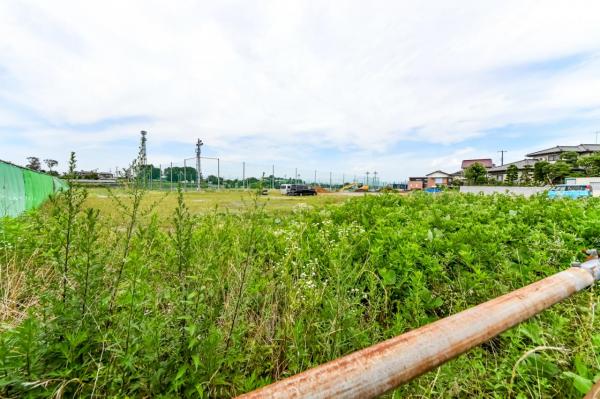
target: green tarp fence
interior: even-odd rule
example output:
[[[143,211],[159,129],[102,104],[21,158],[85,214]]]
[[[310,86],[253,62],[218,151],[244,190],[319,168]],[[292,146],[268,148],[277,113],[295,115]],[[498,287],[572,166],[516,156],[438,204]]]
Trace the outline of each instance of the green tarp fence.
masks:
[[[0,161],[0,217],[17,216],[24,212],[38,207],[43,203],[54,193],[67,188],[67,184],[62,180],[52,176],[32,171],[28,169],[19,167],[6,162]]]

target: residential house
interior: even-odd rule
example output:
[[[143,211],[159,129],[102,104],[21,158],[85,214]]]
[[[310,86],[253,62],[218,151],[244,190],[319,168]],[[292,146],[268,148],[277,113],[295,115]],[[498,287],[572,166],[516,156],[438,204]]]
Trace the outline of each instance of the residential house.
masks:
[[[485,167],[487,169],[494,167],[493,161],[489,158],[484,158],[486,159],[475,159],[463,160],[461,164],[461,170],[463,171],[470,167],[471,166],[476,163],[478,163]]]
[[[554,162],[560,159],[561,154],[565,152],[576,152],[580,156],[586,156],[590,155],[594,153],[600,152],[600,144],[581,144],[576,146],[557,146],[550,148],[526,154],[526,157],[550,162]]]
[[[452,175],[448,173],[444,172],[440,170],[437,170],[433,172],[426,175],[427,179],[427,187],[434,187],[442,185],[447,187],[451,183],[452,179]]]
[[[492,159],[488,158],[484,158],[480,159],[473,159],[463,160],[461,164],[461,170],[455,172],[450,174],[452,180],[460,181],[464,180],[464,173],[467,168],[476,163],[483,165],[488,170],[494,166]]]
[[[518,179],[521,180],[524,171],[529,168],[530,172],[530,178],[532,178],[533,169],[536,162],[539,162],[535,159],[525,159],[518,161],[504,164],[504,165],[492,167],[493,168],[488,169],[488,176],[497,180],[498,181],[505,181],[508,168],[512,165],[516,166],[518,170]]]

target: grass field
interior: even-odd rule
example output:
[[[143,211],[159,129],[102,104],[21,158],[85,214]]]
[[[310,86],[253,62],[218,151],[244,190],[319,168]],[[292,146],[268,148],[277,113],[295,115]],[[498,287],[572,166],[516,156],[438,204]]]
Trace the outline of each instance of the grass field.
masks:
[[[309,209],[326,205],[342,203],[351,198],[360,197],[366,195],[358,193],[328,193],[315,196],[292,197],[283,195],[277,190],[269,190],[269,195],[257,195],[256,190],[235,190],[209,191],[205,190],[201,192],[188,191],[183,194],[184,201],[191,214],[200,214],[215,210],[220,211],[239,212],[256,203],[267,211],[278,212],[290,212],[296,209]],[[145,207],[153,205],[159,217],[165,217],[172,214],[177,205],[177,191],[168,192],[148,191],[144,197],[142,206]],[[84,205],[98,209],[105,215],[116,215],[117,210],[114,206],[114,201],[107,189],[99,188],[89,189],[89,195]],[[126,193],[121,189],[115,189],[111,192],[118,197],[123,197]]]
[[[85,397],[232,397],[397,335],[509,292],[567,267],[586,248],[600,247],[600,201],[594,198],[584,201],[552,201],[542,197],[475,196],[452,193],[437,195],[321,195],[314,198],[256,197],[244,192],[161,194],[138,189],[114,191],[112,196],[96,188],[86,195],[78,190],[69,190],[38,212],[0,222],[0,398]],[[578,294],[386,396],[397,398],[527,398],[534,397],[579,398],[600,376],[600,319],[596,317],[597,287]]]

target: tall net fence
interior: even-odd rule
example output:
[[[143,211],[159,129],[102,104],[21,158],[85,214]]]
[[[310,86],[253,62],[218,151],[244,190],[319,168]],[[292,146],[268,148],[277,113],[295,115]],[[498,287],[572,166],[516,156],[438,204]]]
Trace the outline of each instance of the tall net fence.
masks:
[[[333,191],[355,187],[368,187],[375,190],[398,183],[380,179],[377,171],[360,173],[317,170],[319,169],[296,168],[274,164],[263,164],[240,161],[223,160],[218,158],[206,157],[201,157],[199,166],[195,157],[191,157],[177,162],[161,163],[151,163],[152,175],[149,188],[159,190],[176,190],[179,185],[186,190],[199,189],[250,189],[259,187],[277,189],[283,184],[305,184]]]
[[[48,199],[50,195],[67,187],[66,183],[58,178],[19,167],[0,160],[0,217],[14,217],[28,210],[34,209],[38,207]]]

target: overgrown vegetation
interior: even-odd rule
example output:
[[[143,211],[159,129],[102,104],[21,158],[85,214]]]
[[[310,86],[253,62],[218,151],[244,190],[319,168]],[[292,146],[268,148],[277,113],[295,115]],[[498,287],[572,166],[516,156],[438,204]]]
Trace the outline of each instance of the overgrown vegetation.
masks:
[[[564,269],[584,248],[600,247],[600,203],[595,199],[581,201],[514,198],[503,196],[472,196],[455,194],[363,197],[318,209],[297,208],[293,213],[267,212],[258,200],[237,213],[215,211],[192,216],[180,191],[174,213],[162,221],[142,200],[146,191],[135,179],[128,190],[111,195],[123,218],[116,220],[84,206],[85,192],[73,186],[42,211],[0,223],[0,295],[2,302],[0,338],[0,397],[231,397],[457,312]],[[580,397],[600,372],[600,336],[595,311],[595,290],[587,290],[389,395],[400,397]]]

